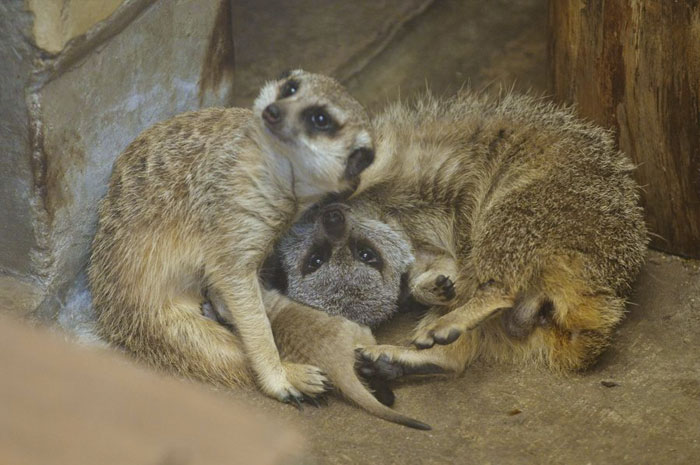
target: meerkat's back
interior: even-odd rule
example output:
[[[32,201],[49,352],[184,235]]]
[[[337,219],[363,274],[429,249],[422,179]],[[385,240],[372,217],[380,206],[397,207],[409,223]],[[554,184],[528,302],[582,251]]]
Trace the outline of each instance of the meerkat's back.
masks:
[[[624,313],[625,298],[643,260],[647,239],[631,162],[615,148],[612,133],[576,118],[571,111],[531,97],[506,94],[496,98],[467,92],[451,99],[440,100],[427,96],[411,104],[396,103],[375,119],[381,161],[368,172],[361,190],[353,199],[354,208],[381,208],[385,216],[396,218],[413,242],[417,259],[423,253],[432,263],[421,276],[413,276],[413,287],[419,289],[445,275],[455,280],[456,296],[453,300],[427,302],[455,310],[441,317],[438,311],[428,316],[417,331],[415,343],[437,359],[448,360],[451,370],[464,365],[479,353],[501,359],[533,359],[563,371],[587,367],[609,343],[612,331]],[[501,312],[501,319],[487,319]]]

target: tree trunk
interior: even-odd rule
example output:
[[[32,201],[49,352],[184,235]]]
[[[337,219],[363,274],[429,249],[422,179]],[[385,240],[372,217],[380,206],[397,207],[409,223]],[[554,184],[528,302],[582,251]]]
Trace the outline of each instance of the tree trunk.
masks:
[[[700,2],[695,0],[549,0],[550,41],[549,46],[553,92],[558,101],[576,104],[580,115],[615,130],[620,149],[628,154],[638,166],[635,175],[641,186],[647,222],[652,233],[652,246],[671,253],[700,258]]]

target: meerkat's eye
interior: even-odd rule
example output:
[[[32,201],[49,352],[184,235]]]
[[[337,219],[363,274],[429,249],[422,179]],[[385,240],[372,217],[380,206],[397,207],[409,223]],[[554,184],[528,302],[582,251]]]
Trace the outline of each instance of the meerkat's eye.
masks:
[[[325,132],[331,134],[339,127],[334,120],[323,107],[311,107],[303,111],[302,117],[306,124],[310,134],[317,132]]]
[[[329,260],[332,254],[332,250],[330,244],[326,242],[321,242],[313,247],[302,263],[302,275],[307,275],[316,271]]]
[[[373,264],[378,262],[378,258],[376,253],[372,249],[368,248],[363,248],[358,251],[358,258],[363,262],[369,264]]]
[[[299,87],[299,82],[292,80],[288,80],[283,86],[280,92],[279,97],[281,99],[287,98],[293,95],[297,92]]]
[[[321,255],[316,253],[312,253],[307,259],[304,265],[304,274],[308,274],[312,273],[320,268],[324,264],[325,260]]]
[[[330,123],[330,119],[323,111],[318,111],[318,112],[311,114],[311,120],[315,127],[319,129],[325,129],[329,127]]]

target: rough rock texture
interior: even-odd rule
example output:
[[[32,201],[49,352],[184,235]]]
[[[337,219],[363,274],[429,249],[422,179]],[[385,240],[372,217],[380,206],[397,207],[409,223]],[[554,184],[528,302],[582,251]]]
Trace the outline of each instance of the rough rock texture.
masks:
[[[0,272],[10,270],[19,275],[29,275],[35,271],[32,251],[40,247],[33,226],[35,201],[33,197],[35,188],[32,170],[32,157],[29,138],[29,116],[24,96],[24,91],[30,80],[34,50],[24,35],[31,27],[31,18],[23,10],[21,2],[0,2],[0,43],[7,45],[0,47],[0,62],[2,66],[0,73],[0,135],[2,142],[2,156],[0,156],[0,201],[2,205],[0,221]]]
[[[28,7],[34,15],[33,35],[37,46],[51,53],[60,52],[70,40],[85,33],[97,23],[107,18],[122,4],[124,0],[103,0],[97,1],[71,0],[27,0]]]
[[[239,106],[249,106],[264,80],[276,76],[284,70],[302,67],[312,71],[329,74],[343,81],[358,73],[382,51],[402,29],[405,23],[419,16],[435,0],[406,0],[395,2],[367,0],[347,2],[329,2],[325,0],[239,0],[232,3],[236,66],[235,104]]]
[[[501,87],[540,95],[548,91],[546,2],[542,0],[499,0],[481,1],[442,0],[434,3],[421,15],[411,21],[397,33],[395,39],[385,48],[359,73],[353,74],[347,81],[348,88],[371,108],[377,108],[396,98],[408,98],[428,87],[438,95],[450,95],[467,84],[476,89]]]
[[[199,89],[200,77],[215,23],[222,4],[227,6],[228,2],[208,2],[198,5],[185,1],[162,1],[126,0],[107,20],[91,25],[89,18],[74,22],[81,15],[81,6],[68,2],[56,21],[75,32],[87,27],[88,31],[61,45],[60,53],[52,55],[35,47],[35,42],[54,50],[60,47],[45,44],[40,37],[32,36],[33,17],[18,0],[2,4],[1,29],[8,46],[1,50],[9,65],[0,72],[3,111],[0,116],[6,153],[0,162],[0,201],[3,205],[0,236],[0,271],[4,295],[19,286],[29,286],[44,297],[38,311],[41,316],[53,317],[67,288],[84,266],[94,228],[97,201],[104,193],[113,160],[136,135],[148,126],[173,114],[207,105],[229,103],[231,76],[206,89]],[[37,305],[12,306],[11,311],[22,314],[35,310]],[[50,18],[37,19],[45,28]]]
[[[0,125],[5,153],[0,160],[0,277],[0,298],[24,287],[42,299],[15,299],[1,309],[53,319],[85,265],[96,221],[96,204],[105,191],[113,160],[140,131],[179,112],[210,106],[234,104],[234,68],[236,105],[249,106],[263,80],[277,75],[282,69],[299,66],[347,77],[360,70],[389,43],[404,23],[419,14],[433,1],[375,2],[370,0],[334,5],[332,10],[322,1],[289,2],[278,0],[259,2],[160,0],[111,0],[95,4],[70,0],[28,1],[14,0],[0,4],[0,40],[9,45],[0,49],[0,59],[7,65],[0,69]]]

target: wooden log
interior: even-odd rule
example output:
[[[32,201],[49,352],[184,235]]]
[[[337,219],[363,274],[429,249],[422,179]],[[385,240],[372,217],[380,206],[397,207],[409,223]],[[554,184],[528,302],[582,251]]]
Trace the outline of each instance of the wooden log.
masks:
[[[616,131],[620,149],[627,153],[638,165],[635,176],[643,188],[642,196],[648,225],[652,234],[652,247],[683,256],[700,257],[700,5],[697,0],[549,0],[549,52],[553,92],[558,101],[576,104],[581,115]]]

